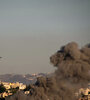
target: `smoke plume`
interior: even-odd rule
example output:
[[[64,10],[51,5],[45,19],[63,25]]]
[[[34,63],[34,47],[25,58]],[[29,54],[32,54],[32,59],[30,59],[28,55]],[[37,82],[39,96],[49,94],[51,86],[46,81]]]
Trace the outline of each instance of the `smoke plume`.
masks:
[[[20,93],[22,92],[16,94],[10,98],[9,99],[7,98],[6,100],[78,100],[75,97],[74,93],[81,87],[83,87],[90,82],[90,44],[89,44],[85,46],[80,49],[79,48],[77,43],[73,42],[67,44],[66,45],[61,47],[55,54],[50,57],[50,61],[57,69],[54,74],[53,76],[44,78],[43,77],[37,78],[37,80],[35,84],[31,85],[30,90],[30,94],[26,96],[24,93]]]

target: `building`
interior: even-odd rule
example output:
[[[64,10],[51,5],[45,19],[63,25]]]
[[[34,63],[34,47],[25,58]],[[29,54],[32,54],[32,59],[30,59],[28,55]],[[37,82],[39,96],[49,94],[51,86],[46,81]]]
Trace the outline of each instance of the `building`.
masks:
[[[28,91],[23,92],[27,95],[31,92],[29,91]]]
[[[78,99],[80,100],[90,100],[90,89],[88,88],[84,89],[82,87],[79,91],[79,94],[81,94],[81,98]]]
[[[14,88],[14,89],[18,87],[18,90],[24,90],[26,87],[27,86],[22,83],[17,82],[15,83],[4,82],[0,82],[0,84],[3,84],[6,89],[7,92],[1,93],[0,94],[0,98],[4,98],[10,95],[13,95],[13,92],[12,94],[10,89],[13,88]],[[25,93],[28,94],[28,92]]]
[[[0,94],[0,98],[4,98],[8,96],[12,95],[12,93],[7,93],[5,92]]]
[[[24,90],[26,87],[27,86],[22,83],[19,84],[19,89],[22,90]]]

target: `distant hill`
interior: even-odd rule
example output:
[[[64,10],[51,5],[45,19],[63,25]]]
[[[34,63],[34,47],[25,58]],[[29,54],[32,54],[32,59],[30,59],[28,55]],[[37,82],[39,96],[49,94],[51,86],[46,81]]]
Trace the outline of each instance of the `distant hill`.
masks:
[[[14,74],[8,74],[0,75],[0,81],[5,82],[19,82],[25,84],[30,84],[35,83],[35,82],[38,76],[39,77],[43,76],[44,77],[48,75],[49,74],[44,73],[40,73],[38,74],[28,74],[24,75]]]

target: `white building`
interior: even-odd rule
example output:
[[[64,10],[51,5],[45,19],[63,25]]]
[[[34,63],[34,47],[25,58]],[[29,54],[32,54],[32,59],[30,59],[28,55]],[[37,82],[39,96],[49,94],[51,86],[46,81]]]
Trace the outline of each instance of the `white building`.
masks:
[[[19,88],[20,90],[24,90],[26,87],[27,86],[22,83],[20,83]]]

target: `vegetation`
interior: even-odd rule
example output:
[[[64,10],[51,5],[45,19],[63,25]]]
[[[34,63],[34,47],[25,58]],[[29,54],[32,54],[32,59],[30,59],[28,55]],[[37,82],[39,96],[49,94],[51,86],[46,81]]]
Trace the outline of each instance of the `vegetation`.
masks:
[[[6,91],[6,89],[3,84],[0,84],[0,93],[2,93]]]
[[[29,86],[28,84],[24,90],[25,91],[29,91],[32,87],[31,83]]]
[[[17,88],[10,88],[11,93],[15,94],[19,89],[19,87],[15,87]]]

